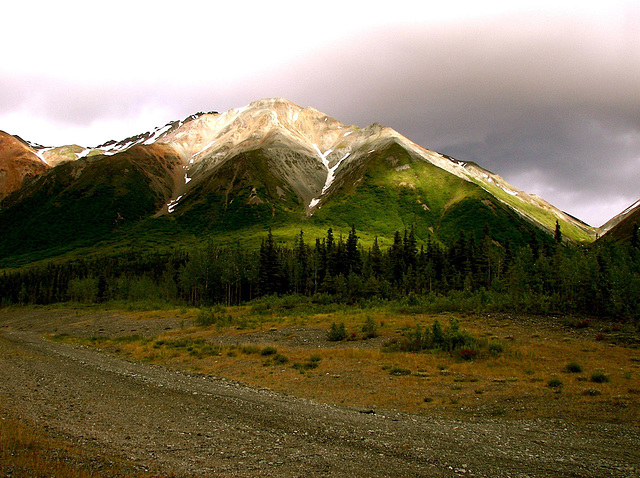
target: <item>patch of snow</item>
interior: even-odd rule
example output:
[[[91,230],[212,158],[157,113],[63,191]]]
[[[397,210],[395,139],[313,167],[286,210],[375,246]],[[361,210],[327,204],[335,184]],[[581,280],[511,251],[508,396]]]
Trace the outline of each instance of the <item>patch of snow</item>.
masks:
[[[164,126],[156,129],[150,136],[147,140],[145,140],[142,144],[146,145],[150,145],[154,143],[157,139],[165,133],[171,128],[171,124],[168,124]]]
[[[203,152],[212,147],[217,140],[217,138],[215,139],[202,148],[197,152],[192,155],[191,158],[190,165],[193,161],[193,158]]]
[[[328,170],[327,180],[326,178],[325,184],[321,192],[321,195],[324,194],[331,185],[335,178],[335,173],[338,168],[341,164],[341,163],[352,153],[348,152],[331,168],[328,167],[328,160],[326,166]]]
[[[43,163],[48,165],[47,161],[44,158],[44,153],[53,149],[54,148],[48,148],[36,149],[32,148],[34,152]]]
[[[168,213],[172,213],[180,200],[184,196],[182,195],[171,201],[167,204]]]
[[[347,152],[333,167],[330,167],[327,157],[334,150],[330,149],[323,154],[315,143],[312,145],[317,152],[323,164],[327,170],[327,177],[324,185],[322,189],[319,197],[311,200],[309,206],[310,209],[316,206],[319,202],[322,195],[324,195],[333,182],[335,178],[335,173],[343,161],[349,157],[351,153]]]
[[[345,133],[344,134],[343,136],[345,137],[350,135],[354,132],[353,131],[349,131]]]
[[[76,153],[77,159],[80,159],[86,157],[92,149],[86,148],[84,150],[79,153]]]
[[[186,175],[185,176],[185,184],[187,184],[193,179],[191,178]]]
[[[516,192],[504,187],[501,187],[502,190],[508,194],[512,196],[516,196],[518,195],[517,192]]]

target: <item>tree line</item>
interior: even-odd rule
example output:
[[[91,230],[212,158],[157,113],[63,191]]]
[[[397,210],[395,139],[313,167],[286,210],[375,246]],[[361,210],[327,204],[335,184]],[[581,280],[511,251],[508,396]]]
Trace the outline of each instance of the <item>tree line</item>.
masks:
[[[235,305],[264,296],[295,294],[323,301],[355,303],[368,300],[405,300],[422,303],[448,296],[452,307],[496,309],[537,313],[578,313],[637,321],[640,308],[640,248],[637,240],[627,245],[600,242],[589,246],[563,245],[559,229],[547,240],[533,239],[528,245],[515,248],[508,243],[497,243],[486,230],[477,237],[462,231],[446,245],[431,241],[418,245],[412,228],[396,232],[392,243],[384,251],[376,238],[366,250],[359,241],[356,229],[352,227],[345,238],[329,229],[325,236],[309,243],[302,230],[290,244],[277,242],[270,229],[257,251],[237,246],[218,246],[212,243],[191,251],[177,249],[169,251],[137,253],[133,251],[121,255],[73,261],[7,272],[0,275],[0,300],[2,304],[48,304],[67,301],[91,303],[147,300],[203,306],[218,304]]]

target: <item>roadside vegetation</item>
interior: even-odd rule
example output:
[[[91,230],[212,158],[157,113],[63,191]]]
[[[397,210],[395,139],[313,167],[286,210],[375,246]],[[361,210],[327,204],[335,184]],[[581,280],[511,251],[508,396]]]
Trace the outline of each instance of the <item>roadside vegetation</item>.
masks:
[[[530,418],[554,418],[596,423],[613,422],[640,425],[640,354],[634,343],[636,335],[628,326],[613,327],[607,322],[591,319],[589,327],[577,328],[553,317],[503,314],[420,313],[399,303],[362,307],[356,305],[314,304],[304,297],[290,298],[261,299],[243,306],[174,309],[150,312],[120,312],[124,316],[146,325],[159,319],[174,325],[143,336],[109,332],[100,336],[85,336],[85,329],[52,335],[50,339],[95,347],[132,359],[218,377],[305,398],[367,410],[396,409],[412,413],[461,418],[503,417],[507,419]],[[204,323],[200,317],[213,314],[222,319]],[[79,315],[91,317],[90,309]],[[116,318],[112,329],[119,330]]]

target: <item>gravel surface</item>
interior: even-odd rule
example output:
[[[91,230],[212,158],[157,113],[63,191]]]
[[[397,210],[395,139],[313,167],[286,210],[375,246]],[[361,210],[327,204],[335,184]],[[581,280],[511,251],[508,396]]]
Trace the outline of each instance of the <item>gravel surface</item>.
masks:
[[[59,334],[73,318],[52,312],[52,323],[32,320],[35,316],[0,315],[0,396],[21,417],[52,430],[79,444],[93,444],[149,470],[181,476],[407,476],[458,476],[523,477],[546,476],[623,477],[640,476],[640,429],[616,424],[578,424],[547,420],[492,420],[459,421],[382,411],[361,410],[331,406],[244,386],[238,383],[175,371],[144,363],[130,362],[93,349],[46,341],[41,336],[44,328],[54,325]]]

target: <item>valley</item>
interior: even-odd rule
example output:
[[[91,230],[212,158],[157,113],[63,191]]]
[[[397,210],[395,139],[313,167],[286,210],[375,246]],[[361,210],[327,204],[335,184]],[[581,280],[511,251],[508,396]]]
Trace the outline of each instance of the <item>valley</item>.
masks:
[[[346,476],[535,476],[626,477],[640,474],[640,234],[637,202],[600,227],[593,227],[476,164],[421,147],[390,127],[347,125],[311,107],[303,108],[283,98],[268,98],[222,113],[202,112],[137,135],[91,147],[74,144],[46,147],[0,131],[0,474],[8,476]]]

